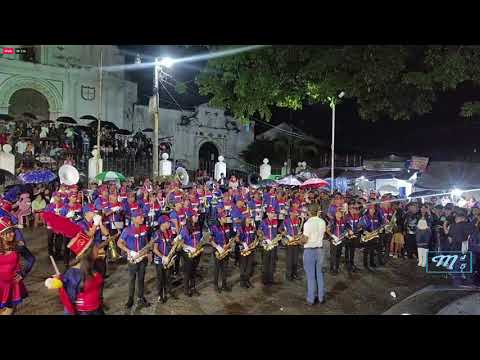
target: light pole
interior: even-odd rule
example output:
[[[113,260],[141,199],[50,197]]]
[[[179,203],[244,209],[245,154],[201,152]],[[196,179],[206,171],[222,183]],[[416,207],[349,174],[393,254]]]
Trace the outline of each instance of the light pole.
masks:
[[[159,104],[159,89],[160,75],[163,74],[162,67],[168,68],[172,66],[174,61],[170,58],[165,58],[161,60],[157,57],[155,58],[154,77],[153,89],[154,103],[154,130],[153,153],[153,178],[158,177],[159,173],[159,154],[158,150],[159,132],[159,113],[160,109]]]
[[[338,98],[336,97],[330,97],[326,98],[328,99],[330,103],[330,107],[332,108],[332,131],[331,152],[331,194],[333,194],[334,190],[334,162],[335,140],[335,110],[336,104],[338,100],[337,99],[341,98],[346,94],[342,91],[338,96]]]

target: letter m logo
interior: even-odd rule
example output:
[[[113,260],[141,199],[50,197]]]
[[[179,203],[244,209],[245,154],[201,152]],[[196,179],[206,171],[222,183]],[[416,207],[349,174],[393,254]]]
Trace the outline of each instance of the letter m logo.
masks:
[[[430,259],[439,267],[443,267],[449,270],[453,270],[453,268],[455,264],[458,259],[458,255],[438,255]]]

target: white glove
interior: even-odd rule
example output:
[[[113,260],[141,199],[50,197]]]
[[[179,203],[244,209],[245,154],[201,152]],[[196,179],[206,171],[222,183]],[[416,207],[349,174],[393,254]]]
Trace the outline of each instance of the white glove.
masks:
[[[184,249],[185,248],[188,252],[194,252],[195,250],[195,248],[191,246],[185,245]]]
[[[162,264],[165,265],[166,265],[167,261],[167,257],[166,256],[162,256],[161,260],[162,258]]]
[[[66,215],[67,218],[71,218],[76,214],[72,211],[69,211]]]
[[[129,253],[130,258],[136,258],[138,254],[138,253],[132,250],[130,250]]]
[[[102,218],[100,215],[95,215],[93,218],[94,225],[96,226],[100,225]]]
[[[248,244],[245,242],[242,243],[242,244],[245,250],[246,249],[248,248]]]

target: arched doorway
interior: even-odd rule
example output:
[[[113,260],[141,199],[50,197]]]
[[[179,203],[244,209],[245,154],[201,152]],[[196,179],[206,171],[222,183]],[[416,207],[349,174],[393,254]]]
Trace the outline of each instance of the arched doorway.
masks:
[[[47,98],[43,94],[38,91],[33,89],[26,88],[15,91],[10,98],[8,111],[9,115],[15,117],[20,115],[26,113],[34,114],[37,119],[41,120],[45,120],[49,119],[49,104]]]
[[[211,142],[206,142],[201,145],[199,152],[199,170],[205,170],[209,176],[213,176],[214,172],[215,162],[217,161],[219,154],[218,148]]]

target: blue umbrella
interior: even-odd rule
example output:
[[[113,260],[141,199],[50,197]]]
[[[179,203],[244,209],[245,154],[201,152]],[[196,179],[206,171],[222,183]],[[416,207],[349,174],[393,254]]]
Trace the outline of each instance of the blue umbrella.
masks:
[[[29,184],[47,183],[52,181],[57,177],[52,171],[48,170],[33,170],[35,171],[30,171],[19,175],[18,178],[24,182],[24,183]]]

